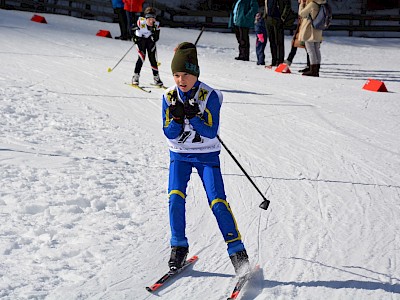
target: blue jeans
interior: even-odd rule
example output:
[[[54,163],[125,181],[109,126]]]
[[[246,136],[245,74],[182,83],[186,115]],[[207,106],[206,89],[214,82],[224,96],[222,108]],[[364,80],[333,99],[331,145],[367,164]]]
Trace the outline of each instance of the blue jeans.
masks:
[[[189,245],[185,232],[186,222],[185,210],[187,185],[191,175],[193,167],[196,168],[201,179],[207,195],[209,205],[216,218],[220,230],[228,247],[228,254],[231,255],[237,252],[245,249],[235,220],[225,195],[224,187],[218,155],[209,162],[193,162],[174,160],[170,161],[169,178],[169,211],[171,234],[171,246],[179,246],[188,247]]]

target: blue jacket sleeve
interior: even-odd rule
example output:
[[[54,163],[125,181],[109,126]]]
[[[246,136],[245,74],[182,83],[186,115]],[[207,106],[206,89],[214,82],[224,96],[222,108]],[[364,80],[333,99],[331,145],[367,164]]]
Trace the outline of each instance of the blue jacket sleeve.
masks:
[[[162,109],[163,127],[163,131],[165,136],[169,139],[174,139],[178,137],[181,133],[183,129],[183,124],[180,124],[174,121],[169,112],[169,106],[166,99],[165,100],[165,95],[163,95],[162,104]]]
[[[194,130],[202,136],[209,138],[214,138],[217,136],[219,125],[220,115],[220,111],[221,105],[220,100],[216,92],[214,90],[210,95],[204,112],[203,113],[202,117],[196,116],[189,120],[190,124],[193,126]]]

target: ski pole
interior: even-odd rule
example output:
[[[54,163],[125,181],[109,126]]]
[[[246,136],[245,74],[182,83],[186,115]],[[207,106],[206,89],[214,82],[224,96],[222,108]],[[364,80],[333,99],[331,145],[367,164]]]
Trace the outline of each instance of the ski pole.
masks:
[[[263,198],[263,202],[258,206],[262,209],[267,210],[270,203],[270,202],[262,193],[254,182],[241,165],[235,157],[221,139],[217,134],[218,141],[219,140],[222,145],[238,166],[247,178],[255,188],[261,196]]]
[[[112,72],[119,64],[124,58],[128,53],[135,45],[135,42],[122,57],[113,68],[108,68],[108,72]]]
[[[160,66],[161,64],[162,63],[158,61],[157,48],[155,51],[155,57],[157,62],[157,66]]]
[[[197,44],[200,38],[204,31],[205,27],[203,26],[200,33],[199,34],[194,44],[194,45],[198,45]]]

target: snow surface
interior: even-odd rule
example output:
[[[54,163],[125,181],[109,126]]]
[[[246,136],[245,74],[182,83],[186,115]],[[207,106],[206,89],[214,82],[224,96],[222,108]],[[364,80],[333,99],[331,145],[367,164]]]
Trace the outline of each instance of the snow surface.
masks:
[[[166,271],[169,252],[169,228],[167,206],[168,149],[162,132],[161,111],[161,90],[153,89],[150,95],[123,84],[132,77],[136,55],[133,50],[110,74],[107,69],[114,66],[129,48],[131,43],[94,36],[99,29],[110,30],[113,36],[118,35],[118,25],[54,15],[45,15],[48,25],[31,22],[32,13],[0,10],[0,127],[0,299],[226,299],[234,284],[233,270],[215,220],[209,208],[200,180],[194,173],[188,189],[187,216],[190,253],[199,255],[199,261],[173,284],[153,296],[144,289]],[[300,49],[291,68],[293,74],[282,74],[256,66],[253,35],[250,62],[235,61],[237,46],[234,34],[205,32],[198,45],[201,72],[200,79],[223,92],[224,102],[221,113],[221,137],[272,204],[266,212],[258,208],[261,198],[224,149],[221,154],[221,164],[228,197],[253,264],[260,264],[261,268],[243,294],[243,299],[400,299],[400,100],[399,39],[368,39],[328,36],[322,46],[323,63],[320,78],[303,77],[297,72],[305,64],[305,51]],[[183,41],[196,41],[197,30],[163,28],[158,46],[161,76],[167,86],[174,84],[169,67],[175,45]],[[368,78],[383,79],[390,93],[376,93],[361,89]],[[141,82],[146,86],[152,80],[148,60],[142,71]],[[288,53],[291,38],[287,35],[285,44]],[[267,48],[267,63],[271,57]]]

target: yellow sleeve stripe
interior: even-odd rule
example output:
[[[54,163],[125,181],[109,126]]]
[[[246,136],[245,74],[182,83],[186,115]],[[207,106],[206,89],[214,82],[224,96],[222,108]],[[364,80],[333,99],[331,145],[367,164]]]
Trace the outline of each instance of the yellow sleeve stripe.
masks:
[[[204,110],[207,114],[207,119],[205,123],[207,126],[212,127],[213,121],[211,113],[209,110],[210,109],[205,108],[205,110]]]
[[[169,106],[166,110],[165,115],[165,122],[164,127],[168,127],[170,123],[172,120],[169,116],[170,115],[169,110],[170,110]]]

